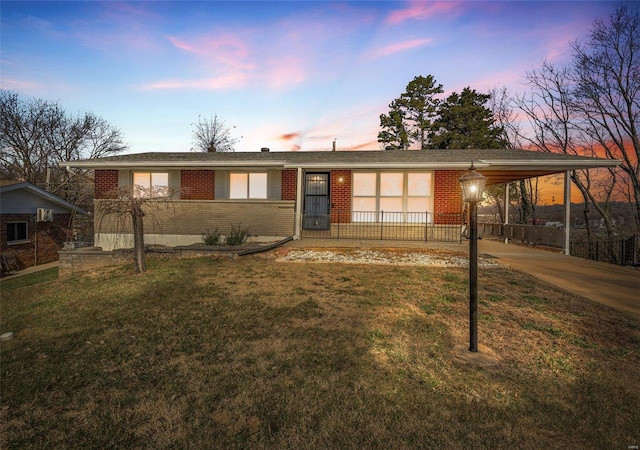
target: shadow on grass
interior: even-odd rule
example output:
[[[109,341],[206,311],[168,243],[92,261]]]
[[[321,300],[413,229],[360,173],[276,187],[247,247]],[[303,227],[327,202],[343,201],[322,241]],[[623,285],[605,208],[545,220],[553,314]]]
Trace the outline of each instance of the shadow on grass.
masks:
[[[565,447],[602,448],[633,445],[640,439],[637,414],[640,390],[636,382],[640,336],[638,321],[549,287],[521,274],[481,271],[482,313],[493,321],[480,320],[480,340],[499,354],[502,362],[488,367],[462,363],[453,358],[452,347],[466,339],[467,305],[457,286],[464,282],[465,270],[280,263],[258,259],[228,261],[195,259],[152,263],[146,273],[134,276],[122,269],[87,277],[9,292],[2,319],[16,330],[15,339],[2,344],[3,432],[7,448],[51,447],[224,448],[518,448]],[[548,302],[521,302],[523,294],[548,298]]]

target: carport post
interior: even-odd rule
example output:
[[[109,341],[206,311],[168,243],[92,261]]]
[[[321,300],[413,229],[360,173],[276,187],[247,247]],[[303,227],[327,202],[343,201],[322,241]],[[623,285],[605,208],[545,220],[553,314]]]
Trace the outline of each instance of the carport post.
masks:
[[[294,239],[301,239],[302,217],[302,181],[303,171],[301,167],[297,167],[297,172],[296,194],[295,211],[295,222]]]
[[[570,255],[570,239],[571,217],[571,184],[570,171],[566,171],[564,181],[564,236],[563,253],[566,255]]]
[[[508,225],[509,223],[509,212],[510,194],[509,192],[510,188],[510,183],[507,182],[505,185],[504,207],[504,225]],[[506,235],[504,238],[504,242],[506,245],[509,241],[509,239]]]

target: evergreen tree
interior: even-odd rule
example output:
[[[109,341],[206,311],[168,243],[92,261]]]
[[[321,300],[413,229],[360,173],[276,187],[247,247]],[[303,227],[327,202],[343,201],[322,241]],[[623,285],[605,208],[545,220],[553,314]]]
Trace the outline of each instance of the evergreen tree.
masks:
[[[434,122],[428,135],[428,148],[437,149],[492,148],[505,148],[508,144],[504,138],[504,129],[495,123],[492,111],[485,106],[491,97],[489,94],[481,94],[467,87],[459,94],[454,92],[438,107],[438,117]]]
[[[403,110],[398,107],[397,101],[394,100],[389,106],[390,110],[388,115],[382,114],[380,116],[380,124],[383,129],[378,133],[378,141],[386,144],[384,149],[407,149],[409,146],[409,135],[405,125],[405,116]]]
[[[408,83],[406,90],[399,98],[389,104],[390,110],[388,115],[382,114],[380,117],[382,130],[378,136],[378,141],[393,148],[408,148],[414,141],[421,150],[427,148],[427,140],[428,132],[437,113],[439,100],[434,97],[443,92],[442,85],[438,84],[432,74],[426,77],[418,76]]]

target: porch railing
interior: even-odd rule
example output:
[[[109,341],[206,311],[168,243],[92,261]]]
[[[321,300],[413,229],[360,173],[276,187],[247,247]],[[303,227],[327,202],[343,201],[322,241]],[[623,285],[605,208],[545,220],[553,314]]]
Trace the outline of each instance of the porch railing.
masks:
[[[402,212],[390,212],[386,211],[374,212],[339,210],[333,210],[328,214],[323,216],[303,214],[303,223],[302,238],[313,238],[344,239],[379,240],[422,241],[459,242],[462,240],[462,213]]]
[[[636,234],[628,238],[616,240],[605,240],[585,242],[570,242],[570,254],[574,256],[580,257],[592,260],[627,266],[628,265],[636,266],[640,265],[640,234]]]

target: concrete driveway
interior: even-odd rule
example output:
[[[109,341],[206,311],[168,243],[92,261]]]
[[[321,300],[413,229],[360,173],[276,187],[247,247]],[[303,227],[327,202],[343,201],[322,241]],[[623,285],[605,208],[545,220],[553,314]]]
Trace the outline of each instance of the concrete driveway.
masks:
[[[544,281],[597,302],[628,313],[640,319],[640,270],[636,268],[619,266],[601,262],[591,261],[554,252],[515,244],[505,244],[499,241],[483,239],[479,241],[478,249],[479,255],[489,255],[496,258],[501,263],[523,272],[528,273]]]

